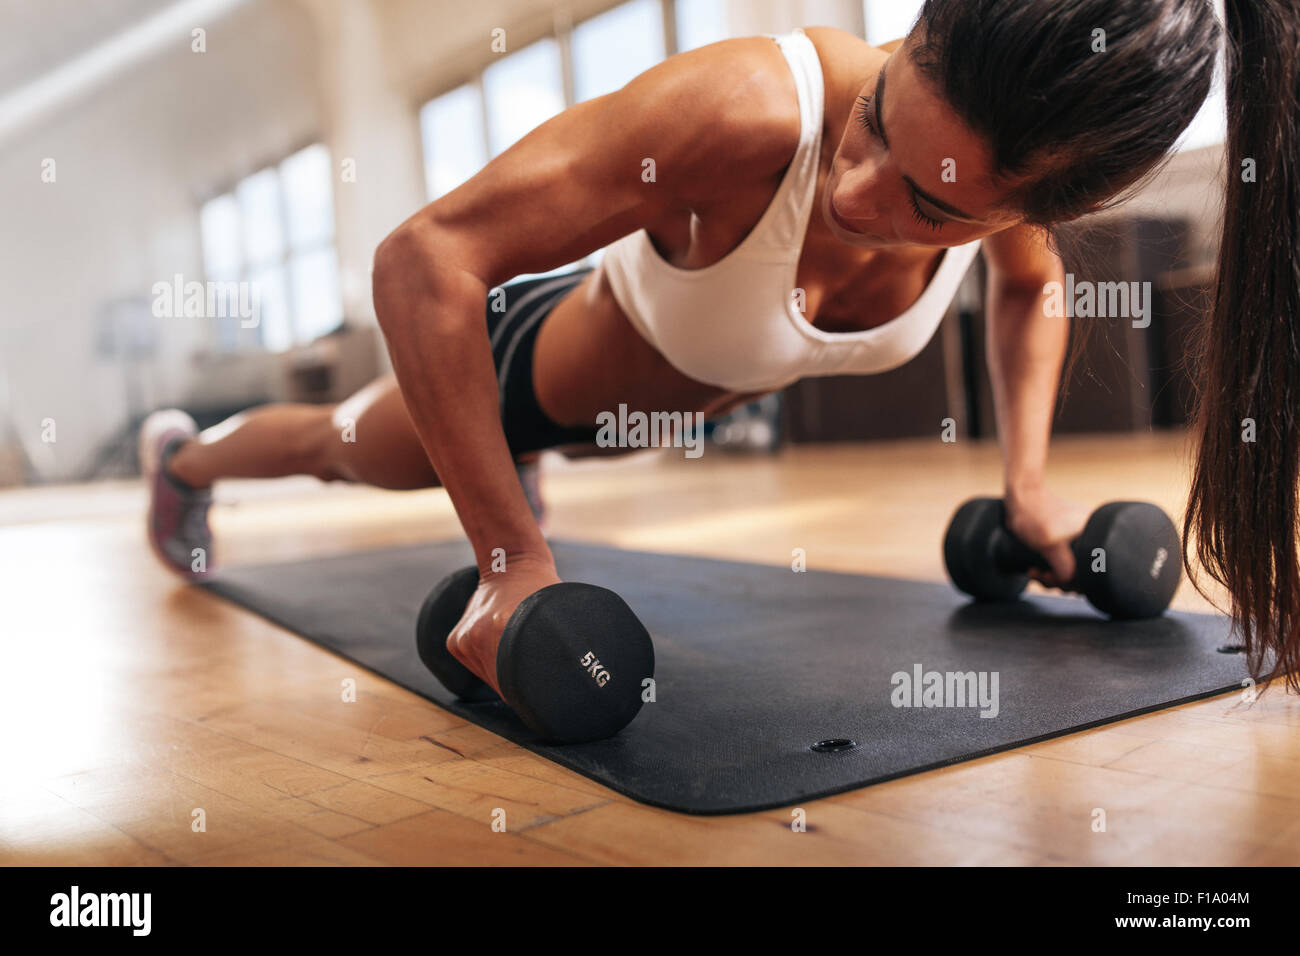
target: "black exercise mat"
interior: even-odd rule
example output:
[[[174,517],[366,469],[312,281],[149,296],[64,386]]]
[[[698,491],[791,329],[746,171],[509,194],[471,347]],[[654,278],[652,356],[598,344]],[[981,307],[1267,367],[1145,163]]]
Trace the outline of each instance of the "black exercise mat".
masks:
[[[551,543],[562,578],[606,586],[620,593],[641,618],[655,640],[657,696],[620,735],[607,741],[571,746],[541,745],[503,703],[460,704],[424,669],[415,652],[414,623],[423,597],[444,574],[473,562],[466,542],[449,543],[226,570],[209,588],[510,740],[640,801],[687,813],[718,814],[784,806],[985,755],[1239,687],[1246,672],[1242,655],[1217,652],[1229,640],[1227,618],[1180,613],[1141,623],[1109,622],[1078,598],[1037,596],[1005,606],[972,605],[945,583],[890,579],[618,550],[572,543]],[[921,671],[998,673],[998,716],[985,718],[978,707],[896,707],[894,673],[914,674]],[[828,752],[809,748],[827,739],[851,739],[857,746]]]

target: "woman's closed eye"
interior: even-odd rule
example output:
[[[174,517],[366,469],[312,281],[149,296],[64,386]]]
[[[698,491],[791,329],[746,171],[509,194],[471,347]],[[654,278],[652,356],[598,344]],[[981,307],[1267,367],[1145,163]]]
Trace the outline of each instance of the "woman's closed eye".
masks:
[[[857,116],[862,126],[873,136],[877,135],[872,117],[872,113],[874,106],[872,96],[859,95],[858,102]]]
[[[857,118],[864,129],[875,138],[880,138],[874,123],[874,97],[862,95],[858,99]],[[928,215],[920,208],[915,192],[909,192],[909,197],[913,218],[917,223],[935,231],[940,230],[944,224],[944,220],[939,220]]]

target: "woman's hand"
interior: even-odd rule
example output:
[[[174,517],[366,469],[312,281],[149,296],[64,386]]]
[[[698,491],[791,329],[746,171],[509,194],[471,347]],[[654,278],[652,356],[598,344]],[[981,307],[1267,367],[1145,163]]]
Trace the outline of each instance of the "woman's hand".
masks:
[[[507,556],[504,571],[487,573],[471,597],[459,622],[448,636],[447,649],[453,656],[500,694],[496,669],[497,650],[505,627],[517,606],[527,597],[543,587],[561,582],[551,558],[539,556]]]
[[[1062,588],[1071,583],[1075,576],[1075,559],[1069,544],[1081,534],[1090,513],[1082,506],[1059,497],[1039,485],[1006,493],[1007,529],[1028,547],[1042,554],[1051,567],[1051,572],[1031,568],[1028,575],[1046,586]]]

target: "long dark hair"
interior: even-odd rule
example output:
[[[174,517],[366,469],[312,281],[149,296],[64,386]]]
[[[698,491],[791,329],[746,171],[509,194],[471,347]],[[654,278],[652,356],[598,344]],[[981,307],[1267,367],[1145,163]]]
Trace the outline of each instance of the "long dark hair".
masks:
[[[1293,0],[1227,0],[1225,12],[1231,42],[1228,52],[1228,169],[1223,235],[1211,316],[1201,340],[1197,425],[1199,444],[1183,537],[1196,536],[1195,554],[1213,578],[1231,593],[1233,622],[1244,640],[1252,675],[1284,673],[1288,686],[1300,691],[1300,568],[1297,564],[1297,482],[1300,477],[1300,68],[1300,15]]]
[[[1300,579],[1297,484],[1300,479],[1300,63],[1300,15],[1295,0],[1226,0],[1229,135],[1224,227],[1212,313],[1199,338],[1196,428],[1199,446],[1184,525],[1184,564],[1200,591],[1191,556],[1231,595],[1233,625],[1244,642],[1253,676],[1285,674],[1288,684],[1300,691]],[[1157,173],[1210,92],[1222,32],[1210,0],[927,0],[906,44],[920,71],[991,146],[995,175],[1003,178],[1027,222],[1046,228],[1123,201]],[[1243,441],[1248,418],[1255,423],[1255,441]]]

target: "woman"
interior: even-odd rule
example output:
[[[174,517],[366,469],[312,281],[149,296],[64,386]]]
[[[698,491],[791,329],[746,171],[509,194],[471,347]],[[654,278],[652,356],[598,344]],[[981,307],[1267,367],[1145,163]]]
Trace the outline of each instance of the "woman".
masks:
[[[670,58],[615,93],[576,106],[539,127],[465,184],[401,224],[376,250],[373,298],[396,375],[332,409],[271,405],[194,437],[193,424],[166,412],[144,431],[145,457],[154,477],[153,540],[170,565],[188,573],[195,548],[207,549],[207,488],[219,477],[305,473],[399,489],[445,485],[476,553],[482,582],[447,644],[454,656],[496,688],[495,648],[519,600],[560,578],[513,467],[540,448],[591,442],[597,414],[616,409],[718,413],[808,375],[881,371],[912,358],[930,337],[979,243],[989,266],[990,357],[1011,529],[1050,561],[1049,585],[1070,580],[1075,569],[1067,543],[1083,529],[1084,510],[1053,495],[1042,484],[1051,417],[1067,340],[1066,323],[1043,315],[1043,287],[1064,273],[1049,241],[1050,227],[1119,201],[1158,167],[1209,94],[1220,33],[1210,0],[929,0],[906,41],[879,49],[831,28],[728,41]],[[1202,561],[1230,589],[1256,674],[1268,652],[1296,664],[1300,593],[1295,551],[1297,344],[1296,14],[1289,0],[1227,0],[1231,71],[1231,169],[1254,157],[1258,182],[1230,181],[1217,304],[1209,328],[1199,457],[1187,520]],[[514,275],[550,270],[605,247],[600,269],[500,288]],[[1256,446],[1235,441],[1248,414],[1267,424]],[[494,556],[505,555],[505,573],[492,573]]]

